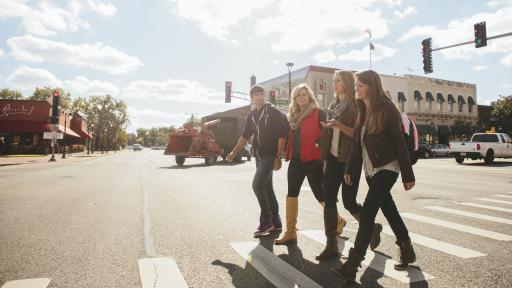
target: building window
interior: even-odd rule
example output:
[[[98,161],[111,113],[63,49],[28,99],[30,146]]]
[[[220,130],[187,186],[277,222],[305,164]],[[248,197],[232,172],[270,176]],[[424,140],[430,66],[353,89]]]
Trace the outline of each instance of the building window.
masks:
[[[449,104],[450,109],[449,107],[450,112],[454,112],[454,104],[455,103],[451,102]]]
[[[420,111],[420,106],[421,108],[420,101],[423,100],[421,93],[417,90],[415,90],[414,93],[415,106],[416,110]]]
[[[432,103],[434,100],[433,96],[432,96],[431,92],[426,92],[426,100],[429,104],[428,103],[428,108],[431,112],[432,108]]]
[[[442,102],[438,102],[437,105],[438,111],[443,111],[443,104],[442,106],[443,103]]]

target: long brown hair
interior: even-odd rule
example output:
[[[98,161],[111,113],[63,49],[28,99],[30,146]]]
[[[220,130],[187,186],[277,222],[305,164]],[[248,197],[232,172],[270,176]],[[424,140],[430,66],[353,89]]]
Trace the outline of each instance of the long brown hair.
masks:
[[[356,73],[357,80],[368,86],[368,91],[367,91],[371,106],[368,112],[368,120],[365,127],[368,129],[368,133],[372,134],[376,134],[380,133],[386,129],[388,117],[387,110],[385,106],[387,101],[389,100],[383,88],[380,76],[374,70],[367,70]],[[365,120],[366,110],[366,106],[362,100],[358,99],[357,104],[359,112],[357,119],[357,123],[358,127],[362,126]]]
[[[338,77],[341,79],[345,92],[345,97],[349,104],[348,104],[352,109],[356,110],[357,106],[356,107],[355,91],[354,87],[355,81],[354,75],[351,71],[343,70],[336,70],[334,74],[334,78]],[[336,101],[339,95],[335,95],[335,97],[332,102],[331,105],[332,105],[337,102]]]

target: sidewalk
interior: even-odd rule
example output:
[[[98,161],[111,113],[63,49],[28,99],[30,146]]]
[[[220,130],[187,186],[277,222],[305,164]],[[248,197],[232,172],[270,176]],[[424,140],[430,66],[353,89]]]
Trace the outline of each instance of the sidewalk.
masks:
[[[89,160],[100,157],[104,157],[124,152],[122,150],[115,153],[111,151],[107,154],[96,151],[92,154],[87,155],[87,152],[76,153],[72,154],[66,154],[66,159],[61,159],[62,154],[55,154],[56,162],[49,162],[51,155],[10,155],[0,156],[0,169],[7,167],[15,167],[24,166],[28,164],[32,165],[37,164],[42,165],[40,164],[56,165],[79,161]]]

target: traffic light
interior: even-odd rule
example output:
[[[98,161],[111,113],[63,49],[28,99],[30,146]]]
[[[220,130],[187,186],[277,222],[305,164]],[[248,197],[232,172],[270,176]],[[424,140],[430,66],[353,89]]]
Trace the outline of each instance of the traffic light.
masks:
[[[431,38],[427,38],[422,41],[422,46],[423,46],[422,50],[423,58],[423,69],[425,73],[425,74],[432,73],[433,73],[432,60],[432,55]]]
[[[59,119],[58,115],[59,97],[59,92],[58,90],[54,90],[53,92],[52,107],[52,114],[50,118],[50,123],[53,124],[58,124]]]
[[[232,87],[232,82],[230,81],[225,81],[225,103],[231,103]]]
[[[255,84],[256,86],[256,76],[254,75],[252,75],[250,79],[250,87],[254,86]]]
[[[485,22],[481,22],[474,24],[475,46],[477,48],[483,47],[487,46],[486,27],[486,22],[484,21]]]
[[[276,91],[272,91],[274,90],[270,91],[269,96],[269,102],[273,104],[274,105],[276,105]]]

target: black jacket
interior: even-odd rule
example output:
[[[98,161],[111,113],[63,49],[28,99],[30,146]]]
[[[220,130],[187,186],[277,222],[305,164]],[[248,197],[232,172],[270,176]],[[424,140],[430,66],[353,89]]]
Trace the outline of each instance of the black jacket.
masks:
[[[282,113],[270,104],[266,103],[260,110],[254,109],[249,112],[245,126],[242,135],[245,139],[249,139],[253,135],[252,150],[256,157],[277,157],[278,140],[281,138],[285,139],[287,135],[288,129],[286,119],[283,113]]]

